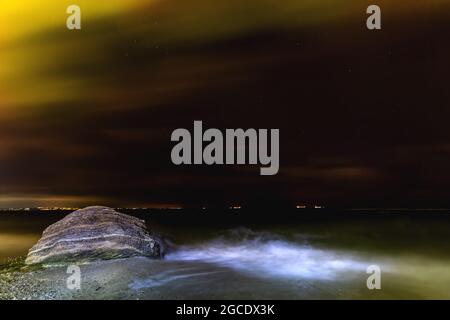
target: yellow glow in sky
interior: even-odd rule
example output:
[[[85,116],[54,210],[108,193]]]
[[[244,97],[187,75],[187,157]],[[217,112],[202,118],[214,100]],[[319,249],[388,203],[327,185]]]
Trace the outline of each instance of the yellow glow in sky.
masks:
[[[236,37],[255,30],[283,29],[318,26],[323,27],[333,22],[340,24],[350,21],[361,21],[361,28],[364,28],[365,6],[358,0],[349,0],[344,3],[339,0],[322,0],[312,1],[290,0],[229,0],[222,2],[207,0],[177,1],[171,0],[69,0],[0,0],[0,118],[11,115],[13,111],[20,112],[29,107],[38,110],[41,106],[69,102],[77,99],[92,100],[86,89],[93,88],[99,81],[93,77],[86,77],[74,71],[75,59],[83,70],[94,70],[97,65],[112,70],[117,67],[114,63],[108,65],[110,58],[119,53],[114,52],[115,46],[102,46],[102,41],[113,38],[117,46],[124,43],[124,39],[140,37],[152,47],[153,42],[193,43],[213,41],[221,37]],[[381,0],[377,3],[382,7],[382,15],[399,16],[415,13],[419,14],[425,10],[448,2],[448,0],[409,1],[407,6],[404,2]],[[81,6],[82,30],[74,35],[72,31],[66,30],[67,7],[74,4]],[[107,20],[117,29],[112,30],[107,27],[96,29],[95,22]]]
[[[67,17],[66,10],[68,6],[75,4],[82,8],[82,19],[85,21],[95,18],[116,14],[132,8],[138,3],[142,2],[142,0],[110,0],[106,1],[102,0],[98,1],[84,0],[71,1],[51,0],[44,1],[40,0],[28,0],[24,1],[12,0],[1,0],[0,5],[0,43],[4,44],[28,35],[58,26],[58,25],[65,26]]]

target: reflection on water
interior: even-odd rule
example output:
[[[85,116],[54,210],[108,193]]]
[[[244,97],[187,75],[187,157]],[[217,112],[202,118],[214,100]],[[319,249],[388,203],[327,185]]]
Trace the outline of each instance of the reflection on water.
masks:
[[[9,258],[13,258],[19,256],[25,255],[30,247],[39,239],[39,235],[33,234],[8,233],[2,233],[4,234],[0,234],[0,264],[5,262]]]

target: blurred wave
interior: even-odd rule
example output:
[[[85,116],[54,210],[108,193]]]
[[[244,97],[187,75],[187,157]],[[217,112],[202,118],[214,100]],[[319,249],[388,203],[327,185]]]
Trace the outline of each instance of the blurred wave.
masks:
[[[171,261],[193,261],[204,262],[230,268],[234,270],[249,273],[258,277],[279,277],[277,278],[332,280],[339,276],[341,272],[354,271],[365,272],[368,263],[347,253],[320,249],[304,244],[288,241],[276,234],[265,232],[257,232],[247,229],[240,228],[231,231],[226,235],[205,243],[189,246],[184,246],[165,257]]]

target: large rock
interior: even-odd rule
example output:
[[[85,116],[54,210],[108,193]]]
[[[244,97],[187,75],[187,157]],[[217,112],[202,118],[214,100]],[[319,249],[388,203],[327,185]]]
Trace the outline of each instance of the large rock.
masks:
[[[51,225],[44,231],[41,239],[29,251],[25,264],[45,263],[43,264],[93,261],[91,260],[122,258],[137,256],[144,256],[154,258],[162,258],[166,249],[163,240],[147,231],[144,221],[134,217],[120,213],[108,207],[94,206],[78,210],[71,213],[61,220]]]

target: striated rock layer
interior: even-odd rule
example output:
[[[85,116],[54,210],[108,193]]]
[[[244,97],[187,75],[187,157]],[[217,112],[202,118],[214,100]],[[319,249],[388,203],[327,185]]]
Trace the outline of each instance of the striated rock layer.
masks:
[[[125,258],[135,256],[144,256],[154,258],[163,258],[165,247],[162,239],[150,234],[146,228],[144,221],[128,215],[120,213],[108,207],[92,206],[72,212],[64,218],[45,229],[41,238],[30,250],[26,259],[25,264],[81,262],[105,259]]]

